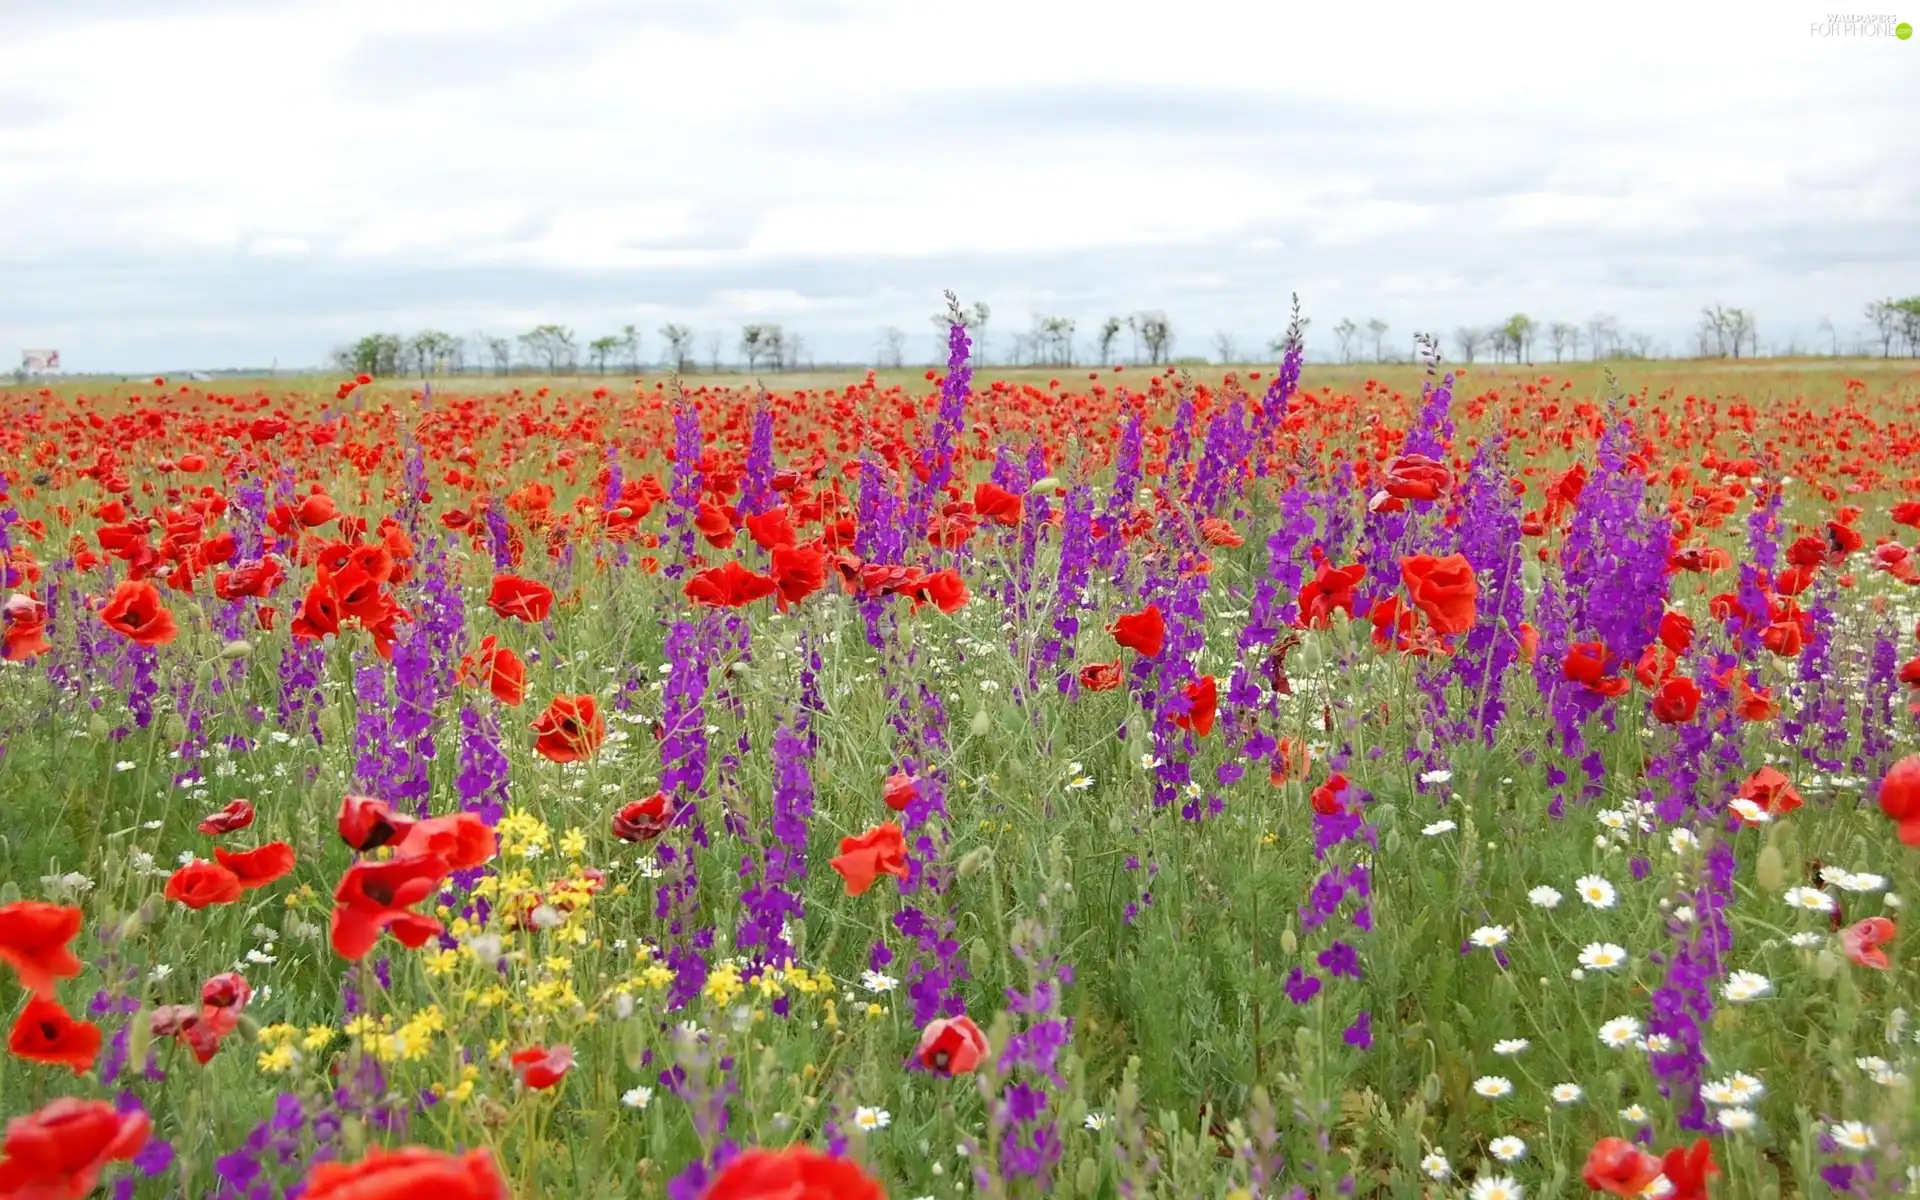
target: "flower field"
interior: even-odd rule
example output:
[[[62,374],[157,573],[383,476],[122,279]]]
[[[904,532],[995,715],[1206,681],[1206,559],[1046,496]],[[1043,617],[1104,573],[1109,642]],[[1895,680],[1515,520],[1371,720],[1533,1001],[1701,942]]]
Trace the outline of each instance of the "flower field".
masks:
[[[976,376],[958,323],[946,367],[908,385],[868,379],[786,390],[659,380],[417,388],[353,378],[317,389],[180,383],[9,391],[1,434],[0,893],[0,1197],[532,1198],[1219,1197],[1885,1196],[1920,1191],[1920,960],[1900,904],[1920,893],[1920,372],[1689,378],[1631,390],[1584,373],[1316,381],[1295,348],[1277,369],[1211,376],[1115,367],[1042,382]]]

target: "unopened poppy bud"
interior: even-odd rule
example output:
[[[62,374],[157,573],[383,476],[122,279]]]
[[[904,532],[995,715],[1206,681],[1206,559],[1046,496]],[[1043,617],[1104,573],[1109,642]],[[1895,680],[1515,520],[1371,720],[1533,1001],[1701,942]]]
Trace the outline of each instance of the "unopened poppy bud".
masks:
[[[184,741],[188,732],[186,723],[177,712],[168,715],[163,726],[163,731],[167,739],[174,742]]]
[[[964,855],[957,866],[956,874],[959,879],[966,879],[977,873],[991,862],[992,856],[991,848],[979,847]]]
[[[124,942],[138,939],[144,931],[145,927],[141,912],[137,910],[121,920],[117,933],[117,940]]]
[[[204,661],[197,664],[195,668],[195,674],[196,682],[201,685],[206,685],[212,680],[214,671],[213,663]]]
[[[328,741],[336,741],[340,738],[342,731],[342,719],[337,709],[331,705],[322,709],[318,717],[317,723],[324,739]]]
[[[1389,829],[1387,834],[1383,841],[1383,846],[1387,853],[1391,855],[1399,853],[1403,845],[1403,841],[1399,828],[1396,826]]]
[[[1769,844],[1763,847],[1758,859],[1756,870],[1756,876],[1759,887],[1766,893],[1779,893],[1785,884],[1785,869],[1783,857],[1777,846]]]
[[[633,996],[626,992],[619,992],[614,995],[614,1009],[616,1018],[623,1021],[628,1019],[633,1015],[636,1006]]]
[[[1523,560],[1522,567],[1523,582],[1529,592],[1537,592],[1542,588],[1544,580],[1543,569],[1537,559],[1529,557]]]
[[[1830,981],[1839,971],[1841,964],[1840,958],[1829,948],[1823,948],[1816,957],[1815,968],[1818,979],[1823,982]]]
[[[138,1067],[144,1067],[151,1046],[152,1038],[150,1014],[146,1008],[142,1007],[133,1016],[127,1028],[127,1047],[128,1061]]]
[[[1033,483],[1028,490],[1029,494],[1038,494],[1050,492],[1060,487],[1060,481],[1056,476],[1048,475]]]
[[[992,723],[988,714],[983,708],[975,712],[971,719],[969,728],[972,735],[976,737],[984,737],[991,731]]]
[[[1294,659],[1298,664],[1303,676],[1316,674],[1326,665],[1326,656],[1321,639],[1307,636],[1293,652]]]
[[[243,659],[252,654],[254,648],[251,643],[243,639],[238,639],[227,642],[222,648],[219,655],[221,659],[229,661]]]
[[[365,1126],[357,1116],[348,1115],[341,1118],[340,1135],[349,1157],[357,1159],[364,1153],[366,1140]]]
[[[624,1025],[623,1048],[626,1063],[630,1069],[637,1072],[646,1064],[647,1042],[646,1031],[642,1023],[631,1022]]]
[[[110,728],[105,718],[96,712],[89,720],[87,728],[88,736],[93,740],[104,740],[110,735]]]
[[[1280,942],[1282,950],[1288,954],[1294,954],[1298,948],[1298,937],[1292,929],[1288,927],[1281,935]]]
[[[250,1015],[242,1014],[237,1017],[236,1031],[246,1042],[253,1043],[258,1041],[260,1030],[258,1023]]]
[[[1096,1161],[1091,1157],[1083,1157],[1076,1170],[1075,1185],[1077,1194],[1081,1196],[1093,1196],[1099,1184],[1099,1171]]]
[[[969,965],[973,978],[979,978],[985,974],[991,964],[991,955],[983,940],[976,939],[969,945]]]

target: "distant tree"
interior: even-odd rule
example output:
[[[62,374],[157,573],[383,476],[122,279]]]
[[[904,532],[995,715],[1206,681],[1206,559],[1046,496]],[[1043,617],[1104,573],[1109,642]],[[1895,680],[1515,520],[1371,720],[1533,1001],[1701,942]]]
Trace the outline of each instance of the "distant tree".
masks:
[[[547,374],[557,374],[572,370],[577,360],[577,350],[574,331],[556,324],[542,324],[519,336],[518,341],[527,349],[530,359],[544,368]]]
[[[903,366],[905,339],[905,332],[896,326],[887,326],[880,331],[880,350],[879,359],[881,365],[897,369]]]
[[[1896,301],[1893,305],[1899,317],[1901,335],[1906,344],[1909,357],[1920,354],[1920,295]]]
[[[628,373],[637,377],[640,372],[640,349],[643,336],[634,324],[626,324],[621,328],[619,348],[625,351]]]
[[[1535,330],[1534,321],[1524,314],[1514,314],[1505,324],[1509,348],[1513,350],[1517,362],[1530,362],[1530,352]]]
[[[1372,342],[1375,362],[1380,363],[1385,362],[1385,336],[1391,326],[1385,321],[1378,318],[1368,320],[1366,327],[1367,332]]]
[[[429,329],[418,332],[407,340],[402,356],[404,365],[408,372],[423,376],[445,372],[458,354],[462,340],[449,333]]]
[[[1112,365],[1113,345],[1123,327],[1122,318],[1111,316],[1101,323],[1098,336],[1099,354],[1101,365]]]
[[[1612,315],[1596,314],[1588,319],[1586,326],[1591,357],[1596,361],[1609,356],[1614,352],[1619,337],[1616,320]]]
[[[352,371],[373,376],[389,376],[399,374],[404,368],[403,358],[408,343],[397,334],[375,333],[361,338],[345,351]]]
[[[1756,322],[1752,313],[1742,308],[1717,305],[1702,308],[1702,318],[1696,334],[1703,356],[1713,356],[1739,358],[1743,348],[1750,348],[1757,354],[1757,347],[1754,343],[1757,336]]]
[[[743,326],[738,347],[746,361],[749,374],[756,372],[760,361],[770,348],[767,334],[768,326],[756,323]]]
[[[1035,365],[1072,366],[1073,340],[1077,325],[1075,320],[1066,316],[1035,317],[1033,330],[1028,344],[1035,350]]]
[[[1505,325],[1495,325],[1488,328],[1485,332],[1488,347],[1496,362],[1503,362],[1509,353],[1515,353],[1517,359],[1517,351],[1513,343],[1511,332]]]
[[[693,332],[689,327],[675,323],[668,323],[660,328],[658,332],[667,341],[669,349],[669,358],[675,371],[684,374],[690,370],[693,359]]]
[[[1486,337],[1485,331],[1474,327],[1462,326],[1454,331],[1454,340],[1462,361],[1469,364],[1474,362],[1477,354],[1485,343]]]
[[[1150,365],[1160,365],[1170,352],[1176,336],[1167,315],[1158,310],[1148,310],[1136,314],[1131,320],[1135,323],[1140,341],[1147,347]]]
[[[1212,344],[1220,365],[1232,364],[1239,360],[1238,349],[1231,333],[1220,329],[1213,335]]]
[[[1837,357],[1839,353],[1837,331],[1832,321],[1827,317],[1823,315],[1819,320],[1816,326],[1816,334],[1824,334],[1828,337],[1830,346],[1829,355]]]
[[[605,375],[606,363],[622,348],[624,343],[622,338],[616,335],[606,335],[592,340],[588,345],[588,358],[593,364],[597,374]]]
[[[1359,326],[1349,318],[1344,318],[1333,327],[1339,359],[1343,364],[1350,363],[1354,360],[1356,348],[1358,344]]]
[[[1556,363],[1561,362],[1566,351],[1572,346],[1577,355],[1577,340],[1579,336],[1579,327],[1571,323],[1562,321],[1553,321],[1548,327],[1548,340]]]
[[[1894,300],[1889,298],[1870,302],[1866,307],[1865,315],[1874,328],[1876,337],[1881,341],[1883,358],[1890,357],[1893,344],[1900,334],[1900,315]]]
[[[723,335],[718,331],[712,331],[707,336],[707,346],[710,371],[716,374],[721,370],[721,354],[723,343]]]

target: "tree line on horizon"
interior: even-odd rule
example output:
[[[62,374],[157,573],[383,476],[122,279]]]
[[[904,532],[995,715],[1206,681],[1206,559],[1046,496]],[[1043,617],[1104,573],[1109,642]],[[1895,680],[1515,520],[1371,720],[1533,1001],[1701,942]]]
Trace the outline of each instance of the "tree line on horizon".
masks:
[[[654,361],[680,374],[744,367],[748,373],[808,370],[817,367],[808,339],[778,323],[743,324],[732,347],[738,358],[723,358],[728,337],[716,329],[701,333],[684,324],[668,323],[656,330],[663,347],[657,360],[644,359],[642,332],[634,325],[585,341],[569,326],[547,322],[511,338],[480,332],[465,337],[429,328],[410,335],[376,332],[335,348],[329,363],[338,370],[380,377],[456,375],[474,373],[607,374],[610,367],[635,376]],[[1078,341],[1079,320],[1062,315],[1034,315],[1029,328],[1007,334],[1000,366],[1061,368],[1121,362],[1145,365],[1223,365],[1249,362],[1236,335],[1219,330],[1210,339],[1211,356],[1174,357],[1177,330],[1163,310],[1143,310],[1125,316],[1111,315],[1092,328],[1091,340]],[[1669,346],[1642,332],[1624,331],[1613,315],[1597,314],[1584,321],[1538,320],[1519,312],[1500,323],[1458,326],[1450,338],[1459,362],[1493,361],[1531,364],[1546,351],[1554,361],[1645,359],[1668,357]],[[1865,308],[1868,332],[1852,343],[1856,355],[1920,355],[1920,296],[1872,301]],[[1752,309],[1716,304],[1703,308],[1685,357],[1759,357],[1758,320]],[[1386,320],[1343,318],[1331,327],[1334,356],[1341,364],[1414,361],[1413,350],[1401,350]],[[908,335],[892,324],[879,331],[870,366],[904,368]],[[975,361],[987,365],[993,311],[983,302],[960,311],[973,340]],[[932,362],[943,361],[951,313],[942,311],[930,319],[939,331]],[[1831,320],[1822,317],[1816,332],[1827,339],[1826,354],[1841,355],[1840,333]],[[1285,352],[1285,335],[1277,335],[1260,347],[1274,358]],[[1806,352],[1795,342],[1769,352],[1794,357]]]

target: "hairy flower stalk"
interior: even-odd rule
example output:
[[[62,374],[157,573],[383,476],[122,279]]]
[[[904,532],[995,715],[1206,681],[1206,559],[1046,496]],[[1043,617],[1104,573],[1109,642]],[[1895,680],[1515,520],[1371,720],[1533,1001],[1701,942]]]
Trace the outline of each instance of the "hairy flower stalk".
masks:
[[[905,528],[918,533],[926,529],[937,497],[944,491],[954,475],[956,451],[964,431],[967,405],[971,396],[970,338],[956,297],[948,293],[950,315],[947,370],[941,382],[939,407],[930,431],[928,443],[919,447],[917,481],[907,507]]]
[[[695,557],[697,532],[695,525],[705,478],[702,470],[703,438],[698,409],[682,395],[677,401],[674,411],[675,436],[670,503],[665,519],[665,527],[669,534],[677,533],[674,555],[663,569],[668,579],[678,581],[688,573]]]
[[[1087,608],[1090,570],[1095,551],[1092,535],[1093,511],[1092,489],[1083,483],[1072,487],[1065,500],[1051,636],[1044,644],[1038,661],[1046,668],[1071,667],[1074,660],[1074,648],[1080,627],[1079,613]],[[1065,695],[1077,695],[1077,678],[1071,670],[1062,670],[1057,679],[1058,690]]]

